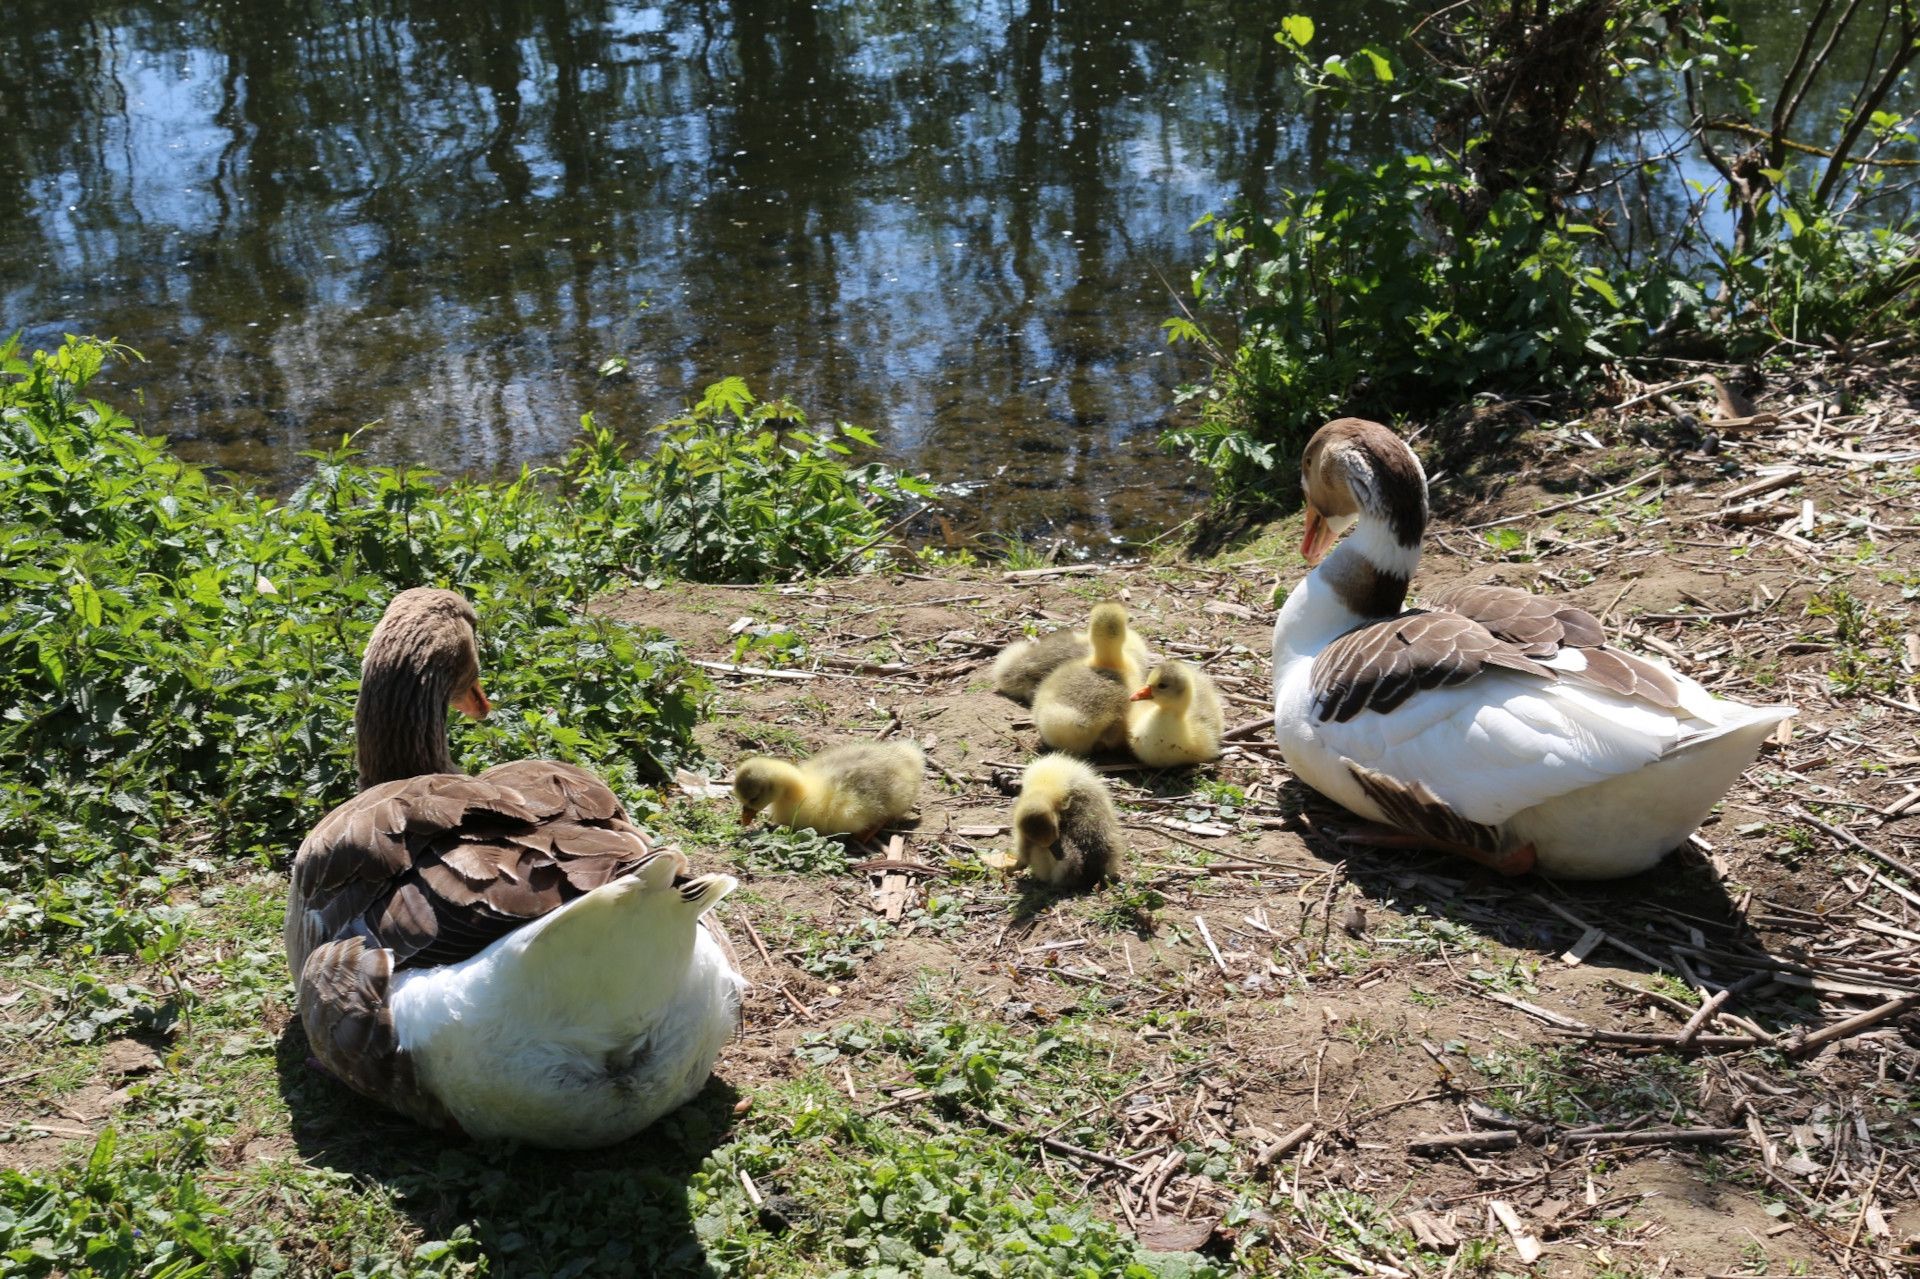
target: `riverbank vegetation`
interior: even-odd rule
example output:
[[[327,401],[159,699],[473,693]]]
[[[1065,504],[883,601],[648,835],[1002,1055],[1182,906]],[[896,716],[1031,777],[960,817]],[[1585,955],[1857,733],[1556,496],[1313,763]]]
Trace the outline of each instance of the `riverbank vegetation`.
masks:
[[[1911,346],[1920,316],[1920,240],[1904,210],[1915,182],[1915,103],[1899,90],[1920,51],[1920,14],[1908,0],[1812,7],[1796,54],[1777,83],[1751,84],[1741,30],[1718,5],[1690,0],[1473,0],[1441,9],[1401,4],[1402,37],[1354,49],[1325,50],[1307,17],[1288,17],[1276,34],[1304,87],[1354,113],[1389,113],[1426,122],[1427,147],[1373,164],[1340,166],[1316,189],[1278,193],[1272,206],[1244,201],[1207,218],[1213,248],[1192,279],[1196,307],[1166,324],[1172,338],[1204,344],[1213,360],[1210,380],[1185,392],[1201,411],[1166,440],[1206,464],[1229,502],[1290,485],[1296,452],[1319,423],[1340,413],[1424,421],[1475,398],[1568,400],[1616,386],[1631,374],[1662,381],[1681,359],[1782,366],[1810,357]]]

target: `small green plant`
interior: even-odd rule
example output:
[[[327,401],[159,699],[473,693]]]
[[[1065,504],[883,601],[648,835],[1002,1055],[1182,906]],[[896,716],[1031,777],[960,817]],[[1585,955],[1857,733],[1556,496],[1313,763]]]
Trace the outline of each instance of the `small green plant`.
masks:
[[[867,917],[841,933],[810,929],[795,939],[800,941],[799,966],[811,975],[827,980],[843,979],[853,975],[863,962],[882,951],[890,929],[883,921]]]
[[[190,1125],[181,1132],[176,1150],[158,1149],[137,1158],[116,1158],[118,1134],[111,1126],[100,1135],[84,1165],[41,1173],[0,1170],[0,1258],[6,1258],[6,1274],[33,1277],[63,1274],[114,1276],[125,1275],[214,1276],[237,1275],[248,1270],[252,1250],[223,1226],[221,1208],[201,1190],[190,1168],[197,1161],[198,1126]]]
[[[1047,567],[1052,561],[1052,556],[1022,537],[1012,534],[999,536],[994,558],[1008,571],[1026,570]]]
[[[845,844],[839,838],[821,835],[808,828],[767,827],[751,833],[744,845],[744,864],[757,874],[789,874],[835,876],[844,874],[849,864]]]
[[[1837,586],[1813,596],[1806,605],[1806,616],[1830,621],[1833,652],[1826,675],[1834,691],[1846,696],[1868,691],[1897,693],[1902,673],[1890,647],[1893,630],[1873,607],[1845,588]]]
[[[1157,912],[1165,906],[1166,898],[1153,888],[1128,882],[1109,884],[1101,893],[1090,914],[1091,921],[1108,930],[1132,932],[1145,936],[1153,931],[1157,923]]]

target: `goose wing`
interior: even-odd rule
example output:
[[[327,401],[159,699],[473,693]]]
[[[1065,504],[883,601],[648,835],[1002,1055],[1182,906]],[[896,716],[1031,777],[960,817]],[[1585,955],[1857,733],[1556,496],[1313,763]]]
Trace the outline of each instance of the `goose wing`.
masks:
[[[443,1104],[421,1085],[395,1031],[389,995],[400,969],[460,962],[497,939],[636,867],[652,851],[608,786],[582,768],[550,761],[518,761],[475,776],[430,774],[377,785],[334,809],[311,832],[295,857],[285,930],[287,954],[298,987],[298,1009],[312,1052],[341,1081],[433,1126],[451,1123]]]
[[[286,938],[290,964],[301,974],[310,952],[323,942],[356,935],[391,953],[396,968],[459,962],[531,920],[635,868],[653,850],[606,785],[583,768],[550,761],[517,761],[475,776],[436,774],[391,782],[370,789],[330,812],[304,841],[295,859]]]
[[[1548,799],[1648,765],[1683,742],[1700,721],[1653,700],[1615,691],[1526,652],[1529,645],[1502,637],[1463,612],[1413,611],[1356,628],[1337,639],[1318,655],[1310,671],[1312,734],[1332,756],[1409,787],[1419,784],[1422,803],[1449,809],[1463,822],[1491,826]]]
[[[1548,597],[1534,595],[1516,588],[1490,585],[1459,585],[1437,592],[1425,601],[1432,609],[1459,614],[1480,624],[1487,632],[1574,681],[1674,710],[1686,704],[1685,689],[1673,672],[1652,661],[1607,645],[1601,622],[1586,611]]]

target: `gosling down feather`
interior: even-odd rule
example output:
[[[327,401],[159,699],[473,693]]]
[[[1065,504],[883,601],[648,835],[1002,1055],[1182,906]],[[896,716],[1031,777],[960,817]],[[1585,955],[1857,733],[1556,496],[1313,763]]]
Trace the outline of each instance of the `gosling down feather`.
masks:
[[[742,823],[750,823],[761,809],[767,810],[775,823],[793,827],[809,827],[822,834],[852,833],[865,838],[908,814],[917,804],[925,765],[923,749],[911,741],[850,743],[830,748],[797,765],[763,756],[743,760],[736,769],[734,791],[742,806]]]
[[[1140,762],[1156,768],[1168,768],[1207,762],[1219,758],[1225,722],[1217,687],[1201,668],[1185,662],[1168,662],[1148,674],[1145,685],[1132,695],[1127,729],[1129,749]]]
[[[1129,849],[1105,784],[1088,764],[1071,756],[1056,753],[1043,756],[1028,765],[1011,815],[1016,847],[1012,857],[994,862],[1007,870],[1025,869],[1036,879],[1060,891],[1081,892],[1120,875]]]
[[[1424,608],[1403,608],[1427,522],[1426,482],[1415,454],[1386,427],[1357,419],[1339,419],[1316,432],[1301,461],[1307,514],[1301,554],[1315,568],[1281,608],[1274,631],[1275,727],[1282,756],[1301,781],[1357,814],[1395,828],[1421,845],[1452,851],[1512,875],[1531,869],[1570,879],[1610,879],[1647,869],[1684,840],[1740,775],[1792,706],[1751,706],[1718,697],[1659,661],[1609,646],[1598,620],[1577,608],[1505,586],[1459,586],[1433,596]],[[1353,534],[1327,554],[1347,527]]]
[[[1022,704],[1031,704],[1041,682],[1058,667],[1073,661],[1085,661],[1093,655],[1093,645],[1089,632],[1060,629],[1034,639],[1019,640],[1004,648],[993,664],[991,674],[996,691]],[[1137,632],[1126,630],[1121,650],[1133,669],[1145,670],[1149,663],[1149,655],[1144,641]],[[1119,616],[1123,627],[1125,619],[1123,611]]]
[[[1144,676],[1144,665],[1132,652],[1138,637],[1128,628],[1125,610],[1116,604],[1101,604],[1092,611],[1088,635],[1089,647],[1085,657],[1060,664],[1040,682],[1033,699],[1035,722],[1044,743],[1055,749],[1080,754],[1123,748],[1126,743],[1127,700]]]
[[[590,1147],[621,1141],[694,1097],[739,1021],[742,981],[726,947],[700,918],[736,885],[727,875],[689,876],[681,853],[653,845],[601,780],[572,764],[523,759],[469,777],[454,770],[445,721],[450,706],[478,719],[491,709],[480,684],[473,607],[454,591],[404,591],[391,602],[367,646],[356,713],[360,793],[325,816],[301,845],[294,862],[283,937],[311,1052],[328,1071],[355,1090],[431,1126],[555,1147]]]

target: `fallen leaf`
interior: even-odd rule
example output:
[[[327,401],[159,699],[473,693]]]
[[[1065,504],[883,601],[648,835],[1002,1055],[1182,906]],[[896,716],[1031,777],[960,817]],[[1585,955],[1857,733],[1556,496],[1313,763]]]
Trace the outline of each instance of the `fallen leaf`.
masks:
[[[677,769],[675,775],[675,786],[682,793],[694,799],[722,799],[730,797],[732,793],[729,785],[711,780],[703,774],[684,769]]]

